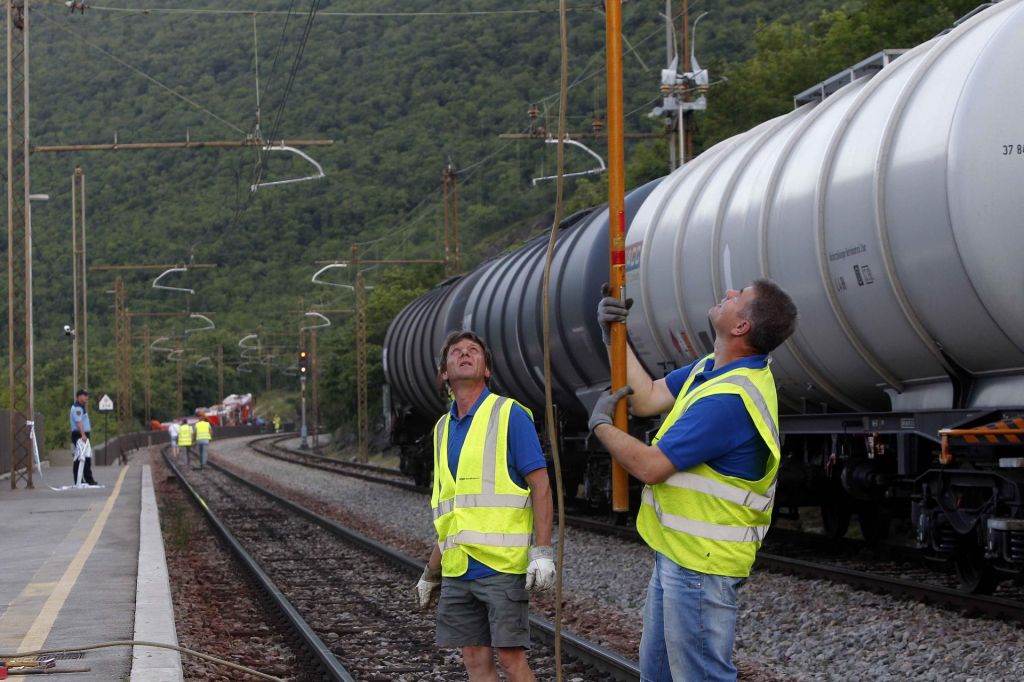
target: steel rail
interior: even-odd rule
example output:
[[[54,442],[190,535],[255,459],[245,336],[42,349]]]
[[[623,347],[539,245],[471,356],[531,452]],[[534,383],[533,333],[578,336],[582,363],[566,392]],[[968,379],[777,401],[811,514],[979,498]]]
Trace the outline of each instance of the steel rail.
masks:
[[[327,646],[314,631],[238,541],[181,473],[168,453],[169,445],[160,450],[165,462],[170,467],[197,507],[206,517],[211,526],[274,604],[300,638],[302,644],[306,647],[329,678],[339,682],[355,682],[355,680],[341,664]]]
[[[210,462],[209,466],[282,505],[333,533],[386,559],[412,576],[417,576],[423,571],[423,563],[357,532],[340,525],[270,491],[221,466]],[[619,682],[638,682],[640,678],[639,665],[614,652],[570,633],[562,632],[561,637],[566,653],[572,657],[590,665]],[[530,618],[531,632],[541,640],[550,643],[554,641],[555,633],[553,625],[546,619],[531,613]]]

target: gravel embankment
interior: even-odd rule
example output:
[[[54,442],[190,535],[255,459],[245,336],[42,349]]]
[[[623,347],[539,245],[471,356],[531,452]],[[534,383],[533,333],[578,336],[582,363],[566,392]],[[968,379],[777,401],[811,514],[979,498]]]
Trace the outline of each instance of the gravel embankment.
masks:
[[[949,611],[822,582],[761,572],[755,573],[741,589],[736,656],[742,680],[834,680],[999,682],[1024,679],[1024,626],[966,617]],[[595,640],[635,660],[641,631],[644,595],[652,564],[651,550],[635,544],[569,528],[566,535],[564,569],[564,627]],[[246,448],[242,440],[216,443],[213,452],[218,461],[302,496],[299,502],[331,511],[332,515],[425,561],[433,538],[427,499],[422,495],[312,470],[261,456]],[[533,601],[536,609],[552,616],[550,597]]]

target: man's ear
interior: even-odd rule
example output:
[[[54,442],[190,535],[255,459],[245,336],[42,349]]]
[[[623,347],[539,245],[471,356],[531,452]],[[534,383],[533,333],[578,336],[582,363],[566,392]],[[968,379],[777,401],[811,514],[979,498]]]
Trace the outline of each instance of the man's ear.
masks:
[[[731,333],[735,336],[742,336],[749,333],[752,327],[749,320],[741,318],[734,326]]]

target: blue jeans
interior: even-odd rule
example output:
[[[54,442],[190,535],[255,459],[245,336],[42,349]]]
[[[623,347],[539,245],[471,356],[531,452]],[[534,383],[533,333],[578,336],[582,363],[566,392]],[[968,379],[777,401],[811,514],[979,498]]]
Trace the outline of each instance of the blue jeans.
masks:
[[[199,453],[200,463],[200,467],[205,467],[207,463],[207,449],[210,442],[201,440],[197,442]]]
[[[715,682],[736,679],[737,672],[732,660],[736,618],[736,589],[746,579],[704,574],[681,567],[660,553],[656,553],[656,561],[647,592],[640,652],[641,682]]]

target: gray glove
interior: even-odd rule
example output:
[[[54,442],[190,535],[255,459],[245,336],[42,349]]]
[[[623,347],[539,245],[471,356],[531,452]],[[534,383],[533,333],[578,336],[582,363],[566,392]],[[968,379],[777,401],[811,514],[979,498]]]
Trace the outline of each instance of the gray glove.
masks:
[[[616,406],[619,400],[629,395],[633,394],[633,389],[627,385],[619,389],[613,393],[609,391],[605,392],[597,401],[592,411],[588,425],[591,433],[601,424],[613,424],[613,418]]]
[[[602,286],[602,298],[598,305],[597,312],[598,320],[601,326],[603,340],[606,346],[611,344],[610,333],[610,324],[616,322],[625,323],[630,309],[633,304],[633,299],[629,298],[624,301],[610,296],[610,285],[606,283]]]
[[[421,610],[427,610],[436,605],[440,595],[441,581],[441,568],[431,569],[426,566],[416,586],[418,603]]]
[[[532,592],[537,592],[547,590],[554,586],[556,575],[556,569],[553,550],[552,546],[535,546],[530,548],[528,553],[529,563],[526,575],[526,589]]]

